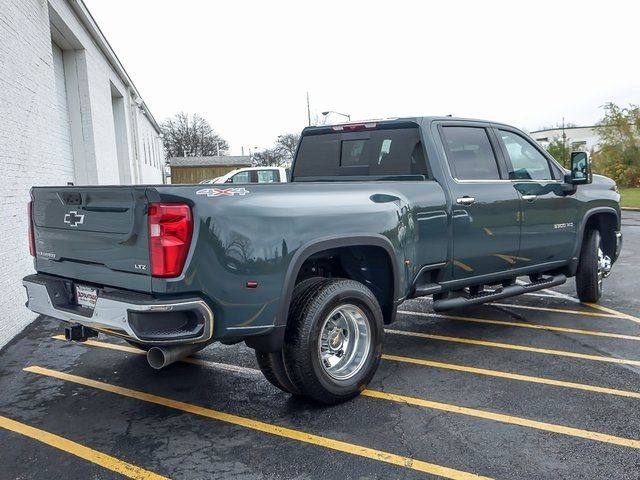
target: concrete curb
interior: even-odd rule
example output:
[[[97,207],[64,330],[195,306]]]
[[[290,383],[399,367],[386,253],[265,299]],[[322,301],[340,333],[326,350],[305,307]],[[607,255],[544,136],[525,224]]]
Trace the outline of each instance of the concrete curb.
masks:
[[[634,207],[621,207],[621,210],[628,211],[640,211],[640,208]]]

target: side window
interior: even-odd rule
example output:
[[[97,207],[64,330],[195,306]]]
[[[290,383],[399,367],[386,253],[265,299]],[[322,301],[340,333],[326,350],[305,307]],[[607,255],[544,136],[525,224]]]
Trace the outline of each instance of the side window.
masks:
[[[524,137],[512,132],[500,130],[499,135],[512,165],[512,171],[510,171],[510,179],[550,180],[554,178],[552,174],[548,160],[528,141]]]
[[[243,171],[245,172],[240,172],[236,174],[229,179],[232,181],[227,183],[250,183],[250,171]]]
[[[479,127],[466,127],[446,126],[442,128],[443,138],[450,167],[455,178],[461,180],[496,180],[501,179],[495,155],[485,128]]]
[[[425,156],[418,129],[406,129],[402,130],[384,130],[374,133],[370,141],[371,151],[369,162],[371,175],[428,175]]]
[[[278,175],[277,177],[278,172],[275,170],[256,170],[257,175],[257,179],[258,183],[273,183],[278,181]]]

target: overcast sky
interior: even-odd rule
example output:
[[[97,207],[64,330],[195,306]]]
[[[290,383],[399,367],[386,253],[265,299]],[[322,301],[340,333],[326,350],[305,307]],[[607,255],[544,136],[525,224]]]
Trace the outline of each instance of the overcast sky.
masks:
[[[242,147],[270,148],[278,134],[300,131],[307,124],[306,91],[310,94],[312,117],[327,109],[350,114],[355,119],[418,115],[452,115],[497,120],[530,130],[566,121],[578,124],[592,124],[602,116],[600,106],[609,101],[621,104],[640,103],[640,61],[638,56],[640,3],[632,1],[502,1],[328,1],[248,1],[84,0],[158,121],[179,111],[202,114],[231,145],[231,153],[240,154]],[[336,115],[329,120],[334,123],[343,120]]]

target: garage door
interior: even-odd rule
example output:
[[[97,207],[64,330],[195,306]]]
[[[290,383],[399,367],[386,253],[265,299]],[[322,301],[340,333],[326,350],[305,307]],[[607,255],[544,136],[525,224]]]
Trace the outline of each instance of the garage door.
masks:
[[[57,109],[57,117],[55,123],[52,127],[59,144],[58,150],[60,158],[51,160],[61,165],[68,166],[70,175],[73,177],[73,158],[71,138],[71,132],[69,111],[66,88],[64,67],[62,50],[54,43],[52,44],[54,72],[55,78],[55,90]]]

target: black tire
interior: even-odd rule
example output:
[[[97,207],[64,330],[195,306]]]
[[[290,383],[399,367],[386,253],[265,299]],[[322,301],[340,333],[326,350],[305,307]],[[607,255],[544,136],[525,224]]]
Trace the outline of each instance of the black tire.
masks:
[[[335,279],[317,283],[304,291],[290,308],[284,348],[284,362],[289,379],[301,393],[319,402],[327,404],[336,404],[355,397],[364,389],[375,373],[379,364],[382,352],[383,318],[380,307],[373,293],[361,283],[346,279]],[[359,319],[366,328],[366,334],[358,339],[353,345],[367,345],[352,373],[348,378],[334,378],[323,365],[319,347],[323,328],[329,320],[329,314],[341,308],[351,308],[357,310]],[[347,338],[340,335],[343,341]]]
[[[274,352],[267,352],[256,350],[255,353],[258,365],[263,375],[272,385],[285,392],[295,395],[301,394],[291,382],[287,375],[282,357],[282,352],[281,350]]]
[[[284,392],[299,396],[301,393],[293,384],[289,378],[284,363],[282,350],[272,352],[268,352],[256,350],[255,353],[257,362],[260,369],[265,378],[273,385]],[[292,302],[289,309],[294,309],[301,296],[306,290],[325,280],[323,277],[314,277],[301,281],[296,285],[292,294]]]
[[[153,346],[154,345],[144,345],[134,341],[126,340],[127,343],[136,348],[141,350],[146,351],[150,350]]]
[[[585,236],[581,250],[578,267],[576,274],[576,288],[578,296],[581,301],[594,303],[598,301],[602,294],[602,280],[598,278],[600,275],[598,261],[598,252],[601,247],[601,237],[598,230],[589,230]]]

